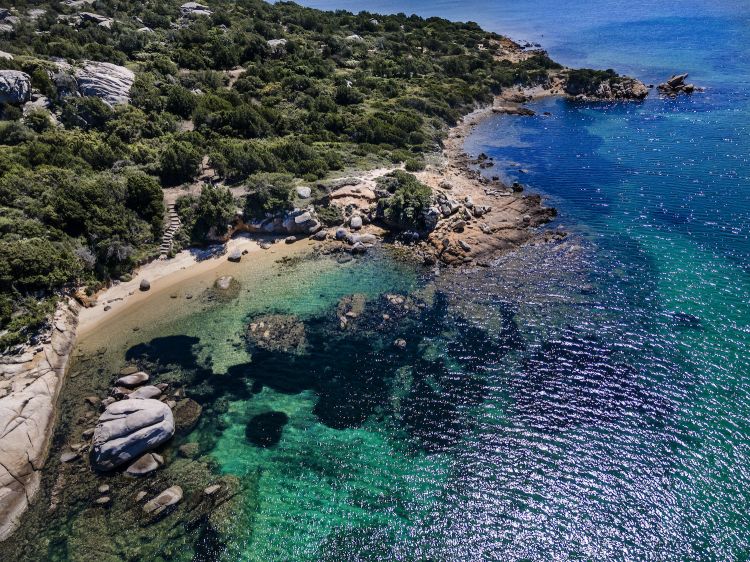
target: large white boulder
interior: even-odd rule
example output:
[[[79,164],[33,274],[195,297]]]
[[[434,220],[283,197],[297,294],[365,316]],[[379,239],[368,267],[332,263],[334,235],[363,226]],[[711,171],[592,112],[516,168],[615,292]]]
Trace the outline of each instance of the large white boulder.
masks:
[[[171,409],[165,404],[155,399],[129,399],[110,404],[100,418],[94,432],[91,456],[92,465],[98,470],[109,471],[131,461],[144,453],[157,447],[172,437],[175,431],[174,419]]]
[[[110,63],[103,62],[87,61],[82,67],[75,72],[79,93],[84,96],[97,96],[110,105],[124,104],[130,101],[129,91],[135,80],[135,74],[127,68]]]

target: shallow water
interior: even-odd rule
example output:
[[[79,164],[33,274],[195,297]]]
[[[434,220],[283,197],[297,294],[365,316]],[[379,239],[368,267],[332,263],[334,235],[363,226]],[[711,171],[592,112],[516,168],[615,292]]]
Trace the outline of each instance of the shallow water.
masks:
[[[159,380],[180,380],[205,409],[200,425],[183,440],[196,442],[215,463],[215,474],[236,475],[247,485],[230,534],[198,548],[197,560],[353,560],[746,559],[750,554],[750,398],[749,371],[750,161],[749,10],[745,3],[612,1],[487,3],[483,2],[325,2],[305,2],[316,7],[400,11],[476,20],[485,27],[544,44],[562,63],[617,68],[654,82],[685,69],[707,93],[673,101],[652,98],[639,105],[578,104],[550,98],[535,104],[536,118],[496,116],[483,123],[467,141],[467,151],[493,155],[498,173],[545,195],[561,212],[557,222],[572,234],[564,243],[523,249],[487,269],[436,278],[382,254],[340,265],[330,258],[268,269],[242,269],[240,294],[229,299],[166,300],[140,318],[137,333],[128,322],[98,340],[109,340],[108,353],[99,358],[102,386],[111,382],[109,371],[129,360],[148,366]],[[306,344],[297,352],[247,349],[246,324],[268,313],[294,315],[305,323]],[[335,310],[343,296],[364,294],[365,309],[342,330]],[[248,421],[278,411],[273,427],[263,426],[262,447],[248,437]],[[407,312],[389,302],[382,294],[412,292]],[[78,559],[73,547],[53,540],[54,559]],[[54,520],[43,531],[49,536],[65,535],[67,522]],[[91,354],[103,343],[92,337],[83,350]],[[398,336],[408,340],[405,352],[392,347]],[[85,513],[73,511],[68,518],[85,522]]]

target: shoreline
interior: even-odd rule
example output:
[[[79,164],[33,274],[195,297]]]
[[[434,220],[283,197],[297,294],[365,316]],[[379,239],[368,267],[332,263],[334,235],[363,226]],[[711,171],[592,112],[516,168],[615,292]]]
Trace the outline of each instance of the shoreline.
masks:
[[[161,294],[197,277],[208,274],[227,263],[227,256],[235,250],[246,251],[245,258],[261,252],[279,256],[298,251],[305,241],[290,245],[278,243],[263,251],[259,245],[261,239],[239,234],[224,244],[225,251],[219,253],[205,252],[209,257],[198,259],[202,252],[195,249],[184,250],[169,260],[154,260],[135,271],[132,280],[113,285],[96,293],[94,306],[84,307],[71,297],[58,304],[46,342],[16,356],[0,356],[0,512],[0,543],[11,536],[21,524],[22,517],[33,502],[41,487],[42,473],[49,458],[51,441],[60,418],[60,399],[66,383],[73,353],[80,344],[94,333],[145,303],[153,296]],[[139,291],[140,280],[145,278],[153,284],[149,291]]]
[[[208,273],[228,261],[226,257],[236,250],[245,253],[242,258],[263,251],[258,242],[262,239],[244,234],[238,234],[222,245],[211,246],[210,248],[223,248],[224,252],[216,253],[209,249],[205,250],[190,248],[181,251],[173,258],[166,260],[157,259],[136,270],[131,281],[118,283],[102,290],[94,295],[96,305],[89,307],[82,307],[79,316],[78,338],[82,339],[101,326],[115,320],[118,315],[126,312],[129,308],[147,300],[153,295],[161,293],[204,273]],[[151,289],[142,292],[138,287],[143,278],[151,283]],[[278,243],[265,251],[275,254]],[[206,254],[204,258],[200,260],[200,254]]]
[[[19,357],[26,362],[14,362],[10,393],[0,399],[0,414],[6,414],[7,420],[0,416],[0,424],[9,427],[22,411],[6,407],[4,401],[24,404],[28,393],[43,396],[44,403],[25,422],[16,425],[13,430],[23,432],[22,447],[5,451],[0,464],[0,498],[4,506],[0,513],[0,542],[9,537],[20,524],[20,520],[39,490],[42,471],[48,458],[51,439],[59,417],[58,407],[73,349],[89,336],[158,295],[227,264],[227,256],[237,250],[248,256],[261,252],[259,242],[268,238],[238,233],[226,242],[221,253],[210,250],[187,249],[168,260],[155,260],[137,269],[130,281],[117,283],[98,292],[91,298],[93,305],[85,307],[72,300],[58,308],[56,316],[65,315],[65,326],[53,322],[51,343],[28,360],[28,353]],[[465,139],[479,123],[502,108],[502,112],[514,113],[514,108],[521,107],[520,95],[525,101],[555,95],[538,87],[496,97],[492,104],[472,111],[449,129],[440,157],[442,164],[414,174],[432,189],[434,195],[461,199],[460,212],[441,218],[427,240],[414,248],[418,251],[426,246],[446,265],[486,265],[486,261],[535,239],[534,228],[549,221],[556,211],[542,205],[540,196],[522,194],[497,181],[491,182],[471,167],[470,158],[463,150]],[[42,359],[48,358],[49,348],[54,350],[56,361],[40,380],[19,390],[16,381],[26,381]],[[286,254],[314,244],[309,237],[290,245],[283,244],[280,237],[273,237],[277,244],[264,251],[273,254]],[[4,468],[10,464],[24,466],[26,479],[22,481],[17,473]],[[138,286],[145,278],[152,286],[142,292]],[[373,170],[362,170],[360,176],[370,178]],[[33,448],[33,456],[26,453],[29,441]],[[21,431],[33,422],[34,431]],[[55,377],[50,387],[47,375]],[[465,224],[457,229],[457,220]],[[487,209],[479,215],[476,209]]]
[[[498,178],[489,179],[481,173],[481,164],[493,162],[491,158],[473,160],[464,150],[465,140],[481,122],[496,114],[533,115],[523,104],[543,98],[562,95],[539,87],[506,92],[495,97],[492,103],[468,113],[449,129],[440,156],[440,164],[415,174],[424,183],[430,186],[436,196],[445,198],[451,206],[458,204],[458,212],[444,217],[428,237],[427,243],[437,255],[439,260],[448,265],[472,265],[487,266],[488,262],[511,250],[540,238],[544,240],[559,239],[565,236],[565,232],[552,230],[540,233],[534,229],[547,223],[556,216],[556,209],[545,206],[541,196],[533,193],[527,194],[521,185],[508,186]]]

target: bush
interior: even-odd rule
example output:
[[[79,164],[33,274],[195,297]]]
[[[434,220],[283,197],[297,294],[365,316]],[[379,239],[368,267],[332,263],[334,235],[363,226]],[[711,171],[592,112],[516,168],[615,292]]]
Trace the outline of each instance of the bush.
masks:
[[[61,118],[62,123],[67,127],[76,127],[85,130],[98,129],[102,129],[113,116],[113,110],[98,97],[79,97],[68,99],[63,107]]]
[[[197,105],[196,96],[186,88],[179,86],[174,86],[168,90],[166,105],[166,109],[170,112],[186,119],[190,117]]]
[[[344,223],[344,217],[341,211],[337,206],[328,204],[327,206],[316,206],[315,209],[318,217],[322,224],[328,227],[338,226]]]
[[[387,180],[383,183],[393,195],[378,202],[378,214],[388,226],[402,230],[413,229],[420,230],[424,228],[423,213],[430,207],[432,193],[430,188],[417,180],[415,176],[399,169],[387,175]]]
[[[258,172],[273,172],[279,169],[281,165],[279,159],[271,153],[265,145],[256,141],[227,141],[217,145],[217,150],[211,153],[209,157],[212,165],[222,177],[232,181],[240,180]]]
[[[24,117],[24,122],[29,128],[38,133],[41,133],[52,128],[52,123],[49,112],[43,109],[38,109],[32,111]]]
[[[411,158],[406,160],[405,167],[406,171],[411,172],[416,172],[424,170],[426,165],[424,159]]]
[[[252,176],[246,184],[247,193],[244,210],[246,217],[257,218],[263,217],[267,213],[275,213],[290,209],[294,196],[294,188],[292,176],[285,174],[269,174],[265,173]]]
[[[173,185],[191,181],[197,173],[201,159],[201,155],[197,149],[190,143],[183,141],[171,141],[163,151],[160,158],[160,175],[162,180],[167,184]]]

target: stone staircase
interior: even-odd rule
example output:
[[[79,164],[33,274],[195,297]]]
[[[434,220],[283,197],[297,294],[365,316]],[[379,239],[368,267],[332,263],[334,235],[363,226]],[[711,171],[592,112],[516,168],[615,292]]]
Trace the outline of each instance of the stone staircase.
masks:
[[[167,211],[168,225],[164,232],[160,249],[160,259],[167,259],[168,254],[172,248],[174,235],[181,226],[181,222],[176,212],[174,203],[167,206]]]

